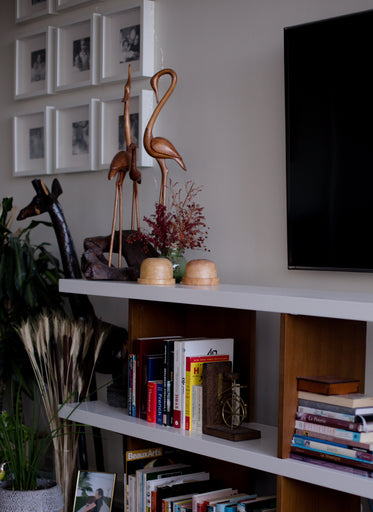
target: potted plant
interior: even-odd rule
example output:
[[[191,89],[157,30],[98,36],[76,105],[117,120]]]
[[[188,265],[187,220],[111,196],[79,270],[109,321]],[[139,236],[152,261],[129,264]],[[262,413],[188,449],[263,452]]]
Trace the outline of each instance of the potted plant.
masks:
[[[48,250],[46,242],[35,245],[30,242],[30,233],[39,224],[50,225],[49,223],[38,221],[33,221],[25,228],[12,232],[11,227],[15,212],[12,198],[3,198],[0,207],[0,410],[2,403],[2,396],[7,383],[15,379],[25,384],[31,374],[29,362],[18,335],[16,329],[28,316],[34,316],[46,306],[52,309],[57,310],[62,308],[62,298],[58,289],[58,280],[61,276],[59,261]]]
[[[0,490],[0,510],[32,512],[61,512],[63,505],[63,500],[61,488],[54,480],[39,478],[41,465],[54,436],[59,436],[58,430],[47,432],[42,429],[40,423],[40,408],[37,412],[35,405],[33,409],[32,421],[26,423],[23,417],[21,401],[21,386],[19,386],[16,396],[11,396],[9,410],[0,412],[0,457],[3,479]]]

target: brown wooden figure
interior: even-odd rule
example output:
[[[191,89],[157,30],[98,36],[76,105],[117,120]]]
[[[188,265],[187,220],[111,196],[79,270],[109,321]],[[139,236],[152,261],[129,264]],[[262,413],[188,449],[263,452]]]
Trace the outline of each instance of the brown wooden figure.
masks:
[[[108,264],[111,267],[116,221],[119,203],[119,241],[118,268],[122,267],[122,242],[123,220],[123,182],[127,171],[133,183],[132,214],[131,229],[135,228],[134,227],[135,209],[137,213],[137,225],[139,229],[138,198],[138,191],[137,184],[141,182],[141,172],[137,169],[136,162],[136,146],[132,141],[130,126],[129,106],[131,89],[131,67],[129,64],[128,73],[128,78],[124,88],[124,96],[122,100],[124,104],[124,126],[126,142],[126,149],[119,152],[115,155],[111,163],[108,178],[109,180],[117,176],[113,216]]]
[[[177,83],[177,76],[174,70],[168,68],[160,71],[152,77],[150,83],[155,93],[157,105],[146,127],[144,135],[144,146],[149,155],[150,155],[156,159],[161,169],[162,175],[162,179],[159,203],[166,205],[166,189],[168,170],[165,161],[167,159],[174,159],[186,172],[186,167],[179,153],[170,141],[163,137],[153,137],[153,127],[158,116],[161,110],[171,95]],[[159,101],[158,88],[159,79],[164,75],[169,75],[171,78],[171,82],[166,92]]]

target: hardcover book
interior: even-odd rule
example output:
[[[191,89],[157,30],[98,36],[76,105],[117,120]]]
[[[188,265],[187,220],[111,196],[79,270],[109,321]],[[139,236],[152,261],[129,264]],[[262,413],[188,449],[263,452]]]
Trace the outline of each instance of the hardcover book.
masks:
[[[361,393],[355,393],[340,395],[326,395],[304,391],[298,391],[298,398],[303,399],[310,400],[327,404],[332,404],[339,405],[352,408],[359,407],[373,407],[373,396],[366,395]]]
[[[190,356],[186,357],[186,371],[185,394],[185,430],[195,430],[192,422],[193,400],[193,387],[202,384],[202,375],[203,365],[209,363],[220,362],[229,360],[229,355],[225,354],[216,355],[200,356]]]
[[[327,375],[325,376],[320,376],[298,377],[297,380],[299,390],[328,395],[339,395],[359,392],[360,382],[358,379],[348,378],[341,378],[334,376]]]
[[[192,338],[175,340],[174,347],[174,428],[185,428],[185,391],[186,369],[186,357],[191,356],[213,355],[220,354],[228,354],[229,360],[233,362],[234,342],[233,338]]]
[[[295,429],[307,430],[314,433],[315,432],[330,435],[336,437],[340,439],[349,440],[368,443],[373,442],[373,432],[356,432],[329,426],[308,422],[304,422],[296,419],[295,424]]]

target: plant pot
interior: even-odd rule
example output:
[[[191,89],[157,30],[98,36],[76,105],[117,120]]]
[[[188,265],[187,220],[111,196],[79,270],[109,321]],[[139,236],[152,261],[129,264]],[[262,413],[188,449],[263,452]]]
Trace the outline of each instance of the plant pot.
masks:
[[[38,479],[38,485],[43,485],[46,487],[35,490],[26,491],[12,490],[6,486],[6,482],[0,486],[0,510],[8,512],[61,512],[64,506],[62,494],[60,487],[56,482],[50,480]]]

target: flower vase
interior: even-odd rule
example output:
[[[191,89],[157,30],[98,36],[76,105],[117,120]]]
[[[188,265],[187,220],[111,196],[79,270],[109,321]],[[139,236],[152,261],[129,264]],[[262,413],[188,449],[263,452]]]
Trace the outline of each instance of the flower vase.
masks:
[[[177,284],[181,281],[185,274],[185,270],[187,261],[186,260],[183,251],[179,249],[168,249],[166,256],[171,262],[173,266],[173,276]]]

